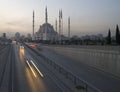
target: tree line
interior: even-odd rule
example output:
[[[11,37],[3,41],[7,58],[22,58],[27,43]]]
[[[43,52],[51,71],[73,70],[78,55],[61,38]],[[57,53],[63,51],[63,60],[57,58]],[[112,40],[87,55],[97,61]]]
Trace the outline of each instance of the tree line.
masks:
[[[119,27],[120,26],[116,25],[116,29],[115,38],[115,43],[118,45],[120,45],[120,32]],[[111,32],[110,28],[108,31],[107,42],[107,44],[111,45],[113,41],[114,42],[113,40],[112,42]]]

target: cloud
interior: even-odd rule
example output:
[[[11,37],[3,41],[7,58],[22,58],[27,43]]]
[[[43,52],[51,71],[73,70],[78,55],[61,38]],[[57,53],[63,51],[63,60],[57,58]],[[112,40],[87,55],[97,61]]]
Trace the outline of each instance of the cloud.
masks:
[[[5,24],[9,25],[15,25],[15,24],[11,22],[9,22]]]
[[[16,20],[18,21],[14,21],[5,23],[6,25],[13,26],[23,26],[21,27],[29,26],[29,22],[27,22],[23,20]]]

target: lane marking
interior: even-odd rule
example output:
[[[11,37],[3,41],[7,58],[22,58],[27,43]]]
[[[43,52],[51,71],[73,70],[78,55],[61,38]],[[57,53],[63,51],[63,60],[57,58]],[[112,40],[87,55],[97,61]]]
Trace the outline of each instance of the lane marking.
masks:
[[[31,62],[36,69],[42,78],[43,77],[45,76],[42,74],[42,73],[34,63],[31,59]]]

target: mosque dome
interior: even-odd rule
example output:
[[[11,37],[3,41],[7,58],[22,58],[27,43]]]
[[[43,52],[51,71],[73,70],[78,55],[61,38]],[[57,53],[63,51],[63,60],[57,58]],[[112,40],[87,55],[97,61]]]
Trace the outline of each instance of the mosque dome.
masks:
[[[49,23],[48,22],[47,13],[47,9],[46,7],[45,17],[46,15],[45,19],[45,23],[41,25],[37,33],[37,35],[40,37],[37,37],[41,40],[55,40],[57,37],[57,33],[54,29],[52,25]]]
[[[41,26],[40,27],[39,32],[43,33],[47,32],[45,33],[55,33],[54,29],[52,25],[48,23],[45,23]]]

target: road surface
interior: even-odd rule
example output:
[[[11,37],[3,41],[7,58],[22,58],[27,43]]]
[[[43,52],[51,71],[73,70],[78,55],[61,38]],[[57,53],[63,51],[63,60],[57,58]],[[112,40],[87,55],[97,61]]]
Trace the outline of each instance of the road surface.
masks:
[[[120,92],[120,79],[104,72],[95,69],[79,62],[66,57],[65,53],[62,55],[50,50],[43,47],[39,50],[35,48],[33,49],[27,47],[29,46],[19,44],[11,43],[12,44],[0,46],[0,92]],[[76,86],[78,86],[79,82],[75,77],[79,78],[83,82],[80,90],[76,89]]]
[[[52,71],[47,68],[38,61],[40,61],[40,57],[38,56],[36,56],[36,54],[32,52],[27,48],[25,49],[22,45],[13,43],[6,46],[1,46],[0,53],[0,92],[74,92],[63,83],[65,82],[63,82],[56,77]]]

